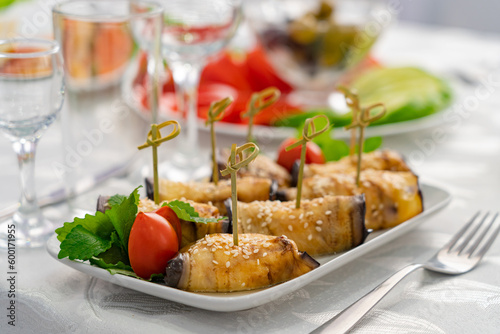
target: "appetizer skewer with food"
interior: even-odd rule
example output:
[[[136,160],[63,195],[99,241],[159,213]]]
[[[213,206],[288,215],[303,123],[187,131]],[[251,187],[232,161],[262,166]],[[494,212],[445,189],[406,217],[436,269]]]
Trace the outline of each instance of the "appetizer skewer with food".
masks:
[[[327,196],[301,202],[300,208],[295,208],[295,201],[288,202],[256,201],[249,203],[238,202],[238,227],[242,233],[257,233],[276,236],[286,235],[295,242],[300,250],[308,253],[313,256],[332,254],[351,249],[363,243],[368,233],[365,227],[365,202],[363,194],[356,196]],[[228,216],[232,221],[232,215],[230,211],[230,205],[228,205]]]

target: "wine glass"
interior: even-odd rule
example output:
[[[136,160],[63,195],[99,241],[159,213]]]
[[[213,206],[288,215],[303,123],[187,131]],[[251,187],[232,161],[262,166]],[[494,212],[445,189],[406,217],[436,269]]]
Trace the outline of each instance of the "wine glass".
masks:
[[[4,134],[11,142],[14,150],[17,155],[20,169],[21,193],[20,205],[16,213],[10,218],[1,223],[0,234],[0,241],[3,247],[11,247],[15,244],[22,247],[36,247],[44,245],[49,234],[53,232],[53,225],[44,218],[38,206],[35,191],[34,173],[36,148],[38,141],[47,128],[53,123],[62,107],[64,94],[63,65],[58,43],[53,41],[34,39],[12,39],[0,41],[0,128]]]
[[[160,0],[164,10],[164,22],[161,36],[162,48],[162,54],[171,70],[176,92],[177,104],[181,122],[182,132],[176,142],[176,151],[169,160],[161,164],[160,173],[163,177],[184,181],[201,178],[209,175],[211,170],[208,155],[202,155],[199,149],[197,122],[197,93],[201,72],[208,58],[223,49],[234,34],[241,19],[241,0]]]

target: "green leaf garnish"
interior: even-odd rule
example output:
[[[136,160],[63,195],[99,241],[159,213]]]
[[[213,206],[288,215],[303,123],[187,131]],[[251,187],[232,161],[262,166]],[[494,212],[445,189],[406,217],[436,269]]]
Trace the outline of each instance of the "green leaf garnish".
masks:
[[[110,248],[112,244],[111,240],[101,238],[86,229],[82,226],[78,225],[70,231],[70,232],[61,243],[58,258],[61,259],[67,257],[71,260],[79,259],[82,260],[87,260],[94,256],[104,252]]]
[[[364,142],[363,152],[366,153],[368,153],[374,151],[380,147],[382,145],[383,139],[382,137],[373,137],[366,139]]]
[[[200,217],[193,207],[188,203],[179,200],[175,200],[170,202],[165,203],[161,206],[168,206],[176,213],[177,217],[181,220],[198,223],[216,223],[221,220],[228,218],[224,217],[215,218],[211,217],[207,218]]]
[[[113,196],[112,196],[108,199],[108,203],[109,207],[114,207],[112,206],[120,204],[128,197],[126,196],[117,194]]]
[[[129,263],[128,254],[128,238],[138,210],[137,206],[139,199],[138,187],[127,197],[120,204],[116,204],[104,213],[98,212],[94,215],[87,214],[84,218],[75,218],[73,222],[67,222],[61,228],[55,229],[58,236],[58,240],[61,241],[60,250],[58,257],[63,258],[68,257],[73,260],[76,259],[87,260],[95,256],[100,256],[110,262],[118,263],[120,261],[124,263]]]

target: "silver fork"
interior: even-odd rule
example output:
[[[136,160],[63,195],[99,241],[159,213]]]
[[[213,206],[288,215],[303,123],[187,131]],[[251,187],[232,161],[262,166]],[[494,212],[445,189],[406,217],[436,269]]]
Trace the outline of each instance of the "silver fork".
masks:
[[[453,236],[451,240],[443,247],[430,259],[425,264],[412,264],[403,268],[391,276],[370,292],[311,333],[344,333],[350,330],[366,314],[398,283],[409,274],[420,268],[424,268],[428,270],[445,274],[454,275],[462,274],[471,270],[476,266],[493,243],[500,230],[500,225],[494,229],[492,228],[499,213],[496,213],[486,227],[482,227],[490,214],[486,213],[480,220],[479,223],[473,224],[479,216],[481,212],[477,212],[465,226]],[[482,232],[479,236],[475,236],[480,229],[482,228]]]

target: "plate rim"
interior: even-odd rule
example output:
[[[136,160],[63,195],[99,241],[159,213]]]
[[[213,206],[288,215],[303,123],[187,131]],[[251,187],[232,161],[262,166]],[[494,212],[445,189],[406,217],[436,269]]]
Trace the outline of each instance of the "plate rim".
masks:
[[[443,208],[451,201],[452,195],[446,188],[429,181],[425,181],[420,184],[425,199],[426,192],[437,191],[442,193],[443,199],[434,203],[428,208],[424,208],[423,212],[399,225],[383,232],[379,235],[370,239],[362,245],[345,252],[334,258],[329,260],[316,269],[294,279],[267,288],[234,293],[207,294],[190,292],[181,290],[163,285],[140,280],[135,278],[119,274],[111,275],[107,270],[82,262],[73,261],[66,258],[58,260],[59,243],[55,233],[51,236],[46,245],[46,250],[57,261],[83,273],[128,288],[164,299],[211,311],[226,312],[240,311],[253,308],[273,301],[287,294],[297,290],[369,252],[379,247],[416,227],[428,217]]]

